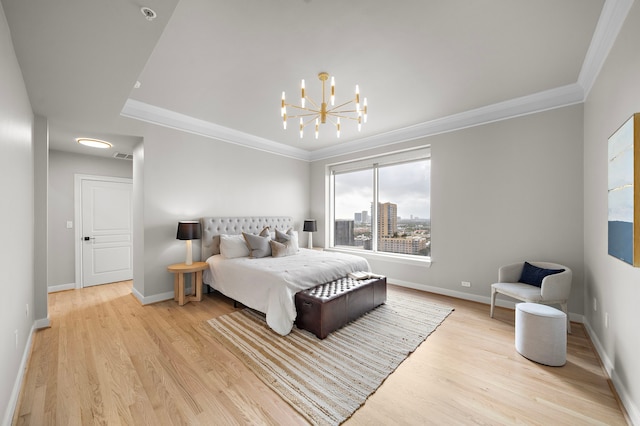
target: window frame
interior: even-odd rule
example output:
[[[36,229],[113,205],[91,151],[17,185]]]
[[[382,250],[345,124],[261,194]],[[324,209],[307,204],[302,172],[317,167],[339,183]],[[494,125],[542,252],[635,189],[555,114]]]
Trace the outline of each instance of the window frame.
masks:
[[[325,225],[328,232],[328,239],[327,250],[356,254],[366,258],[383,259],[399,263],[430,266],[432,262],[432,255],[426,256],[378,251],[378,230],[376,225],[378,218],[378,209],[374,208],[371,213],[372,245],[372,250],[354,249],[343,246],[335,247],[335,175],[365,170],[372,170],[373,178],[372,186],[373,194],[372,204],[377,207],[379,200],[379,178],[378,174],[379,168],[401,164],[426,160],[431,161],[431,151],[430,144],[406,150],[331,164],[327,164],[328,188],[327,219]],[[428,182],[431,189],[431,174]]]

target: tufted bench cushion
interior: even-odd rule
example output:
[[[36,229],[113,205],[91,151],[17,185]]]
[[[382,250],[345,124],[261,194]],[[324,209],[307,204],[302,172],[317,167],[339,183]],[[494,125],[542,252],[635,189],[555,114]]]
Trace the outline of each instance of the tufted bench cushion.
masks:
[[[386,277],[363,280],[358,280],[346,277],[299,292],[295,296],[295,301],[297,316],[295,323],[297,327],[311,332],[323,340],[327,335],[386,301]]]

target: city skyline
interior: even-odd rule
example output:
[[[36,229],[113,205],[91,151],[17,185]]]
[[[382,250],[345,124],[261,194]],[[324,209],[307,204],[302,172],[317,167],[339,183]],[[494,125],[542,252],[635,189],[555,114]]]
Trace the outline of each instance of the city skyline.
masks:
[[[418,217],[422,219],[430,219],[430,161],[422,161],[396,165],[379,168],[379,203],[389,202],[397,205],[397,215],[402,218]],[[335,175],[335,219],[354,219],[354,213],[366,211],[371,215],[371,204],[373,200],[373,170],[367,170],[359,171]]]

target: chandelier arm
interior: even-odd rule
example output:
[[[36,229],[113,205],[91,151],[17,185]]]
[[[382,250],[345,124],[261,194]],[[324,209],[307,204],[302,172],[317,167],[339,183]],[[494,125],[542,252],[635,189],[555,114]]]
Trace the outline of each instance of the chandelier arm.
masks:
[[[334,121],[332,117],[329,117],[329,120],[333,126],[337,128],[338,127],[338,123],[335,121]],[[347,118],[349,117],[334,116],[337,117],[343,118]]]
[[[349,100],[351,101],[348,101],[339,105],[333,107],[329,110],[326,112],[334,111],[345,106],[355,102],[354,100]]]
[[[286,116],[289,118],[293,118],[310,117],[319,117],[319,114],[317,113],[307,113],[307,114],[290,115]]]
[[[327,115],[327,116],[334,117],[351,120],[358,121],[359,116],[354,117],[352,116],[334,113],[329,114],[328,112]]]
[[[300,110],[302,110],[307,111],[318,114],[320,113],[320,110],[312,109],[314,108],[303,107],[291,104],[287,104],[285,105]]]
[[[327,111],[327,114],[335,114],[333,115],[340,114],[358,114],[358,110],[341,110],[337,111],[334,109],[335,110]],[[362,110],[361,111],[362,113]]]
[[[315,122],[315,117],[312,117],[312,118],[308,120],[304,123],[303,124],[303,128],[305,128],[310,124],[316,123]]]
[[[314,107],[319,110],[320,108],[316,102],[314,100],[307,96],[305,96],[305,99]]]

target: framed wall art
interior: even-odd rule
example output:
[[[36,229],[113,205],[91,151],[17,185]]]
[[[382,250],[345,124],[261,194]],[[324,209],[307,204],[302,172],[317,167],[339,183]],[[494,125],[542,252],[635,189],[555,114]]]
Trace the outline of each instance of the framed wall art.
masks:
[[[640,267],[640,169],[640,117],[640,113],[636,113],[627,120],[608,140],[608,254],[636,267]]]

